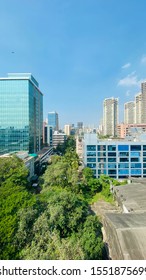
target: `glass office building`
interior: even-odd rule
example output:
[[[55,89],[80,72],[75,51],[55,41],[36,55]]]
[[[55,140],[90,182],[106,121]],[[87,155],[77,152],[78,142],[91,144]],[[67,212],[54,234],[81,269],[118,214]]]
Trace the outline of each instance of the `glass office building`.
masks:
[[[34,153],[38,151],[42,148],[43,128],[43,96],[39,88],[39,84],[30,73],[22,74],[8,74],[8,78],[0,78],[0,154],[8,153],[8,152],[24,150],[30,153]]]
[[[84,142],[83,146],[84,152],[84,162],[85,166],[89,167],[93,170],[94,174],[97,178],[102,174],[108,175],[113,178],[119,178],[119,179],[131,177],[146,177],[146,142],[126,141],[104,141],[97,139],[96,134],[86,134],[84,137]]]
[[[48,115],[48,125],[52,127],[53,127],[54,132],[55,131],[58,131],[59,130],[59,126],[58,113],[56,112],[49,112]]]

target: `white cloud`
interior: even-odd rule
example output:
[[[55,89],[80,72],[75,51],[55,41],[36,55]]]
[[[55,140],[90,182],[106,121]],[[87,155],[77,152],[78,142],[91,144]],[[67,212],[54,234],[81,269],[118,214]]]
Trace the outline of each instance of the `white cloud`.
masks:
[[[143,55],[142,59],[141,57],[141,62],[142,64],[146,64],[146,55]]]
[[[128,63],[124,65],[123,64],[122,69],[124,69],[129,68],[131,65],[131,63]]]
[[[119,86],[124,86],[128,87],[135,86],[139,86],[142,80],[138,80],[138,78],[136,74],[134,73],[136,72],[132,72],[132,73],[123,78],[124,79],[119,80],[118,85]]]

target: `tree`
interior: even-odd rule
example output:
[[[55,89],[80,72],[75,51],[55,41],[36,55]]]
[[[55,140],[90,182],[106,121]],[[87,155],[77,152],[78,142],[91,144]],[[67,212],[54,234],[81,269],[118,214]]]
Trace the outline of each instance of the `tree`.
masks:
[[[96,260],[103,259],[103,254],[104,246],[101,229],[101,224],[98,219],[97,216],[88,215],[88,216],[86,219],[86,220],[83,225],[83,228],[79,233],[81,240],[82,247],[84,254],[85,254],[84,259],[91,260]]]

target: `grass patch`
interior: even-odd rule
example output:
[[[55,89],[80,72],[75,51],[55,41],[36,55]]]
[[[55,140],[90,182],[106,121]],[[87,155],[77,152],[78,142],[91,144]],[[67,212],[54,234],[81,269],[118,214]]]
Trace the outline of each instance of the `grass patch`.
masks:
[[[88,201],[89,204],[93,204],[93,203],[98,201],[101,200],[111,203],[113,206],[115,203],[115,202],[112,194],[111,193],[108,197],[106,196],[101,192],[97,193]]]

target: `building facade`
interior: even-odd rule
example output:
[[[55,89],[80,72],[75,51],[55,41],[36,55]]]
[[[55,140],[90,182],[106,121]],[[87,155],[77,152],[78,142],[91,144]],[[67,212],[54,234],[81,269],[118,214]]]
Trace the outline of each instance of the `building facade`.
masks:
[[[127,124],[134,124],[136,120],[135,119],[135,102],[133,101],[131,101],[124,104],[124,123]]]
[[[137,124],[141,124],[142,122],[142,94],[140,93],[136,95],[135,98],[135,121]]]
[[[117,129],[118,134],[116,135],[120,138],[125,138],[127,136],[132,136],[133,134],[133,137],[135,133],[140,134],[141,132],[141,134],[146,132],[146,124],[128,124],[120,123],[122,124],[118,124]]]
[[[64,126],[64,132],[68,137],[71,133],[71,125],[67,124]]]
[[[41,149],[43,140],[43,96],[39,88],[39,84],[30,73],[14,73],[12,74],[8,74],[8,78],[0,78],[0,154],[7,153],[13,151],[28,151],[29,153],[33,153],[38,151]]]
[[[92,169],[94,174],[97,178],[102,174],[108,175],[113,178],[121,179],[131,177],[146,177],[146,141],[142,142],[140,141],[134,142],[136,141],[114,141],[110,140],[104,141],[97,139],[96,134],[85,134],[83,144],[83,157],[84,165]]]
[[[118,115],[118,99],[113,97],[111,98],[105,99],[103,103],[103,125],[104,135],[116,136],[117,134]]]
[[[53,127],[54,132],[55,131],[58,131],[59,129],[59,122],[58,113],[54,111],[53,112],[49,112],[48,115],[48,125],[52,127]]]
[[[141,96],[142,100],[141,109],[141,121],[142,123],[146,123],[146,82],[142,82],[141,85]]]
[[[62,144],[66,141],[67,137],[66,134],[57,132],[56,130],[53,134],[53,147],[55,148],[59,145],[57,144]]]

